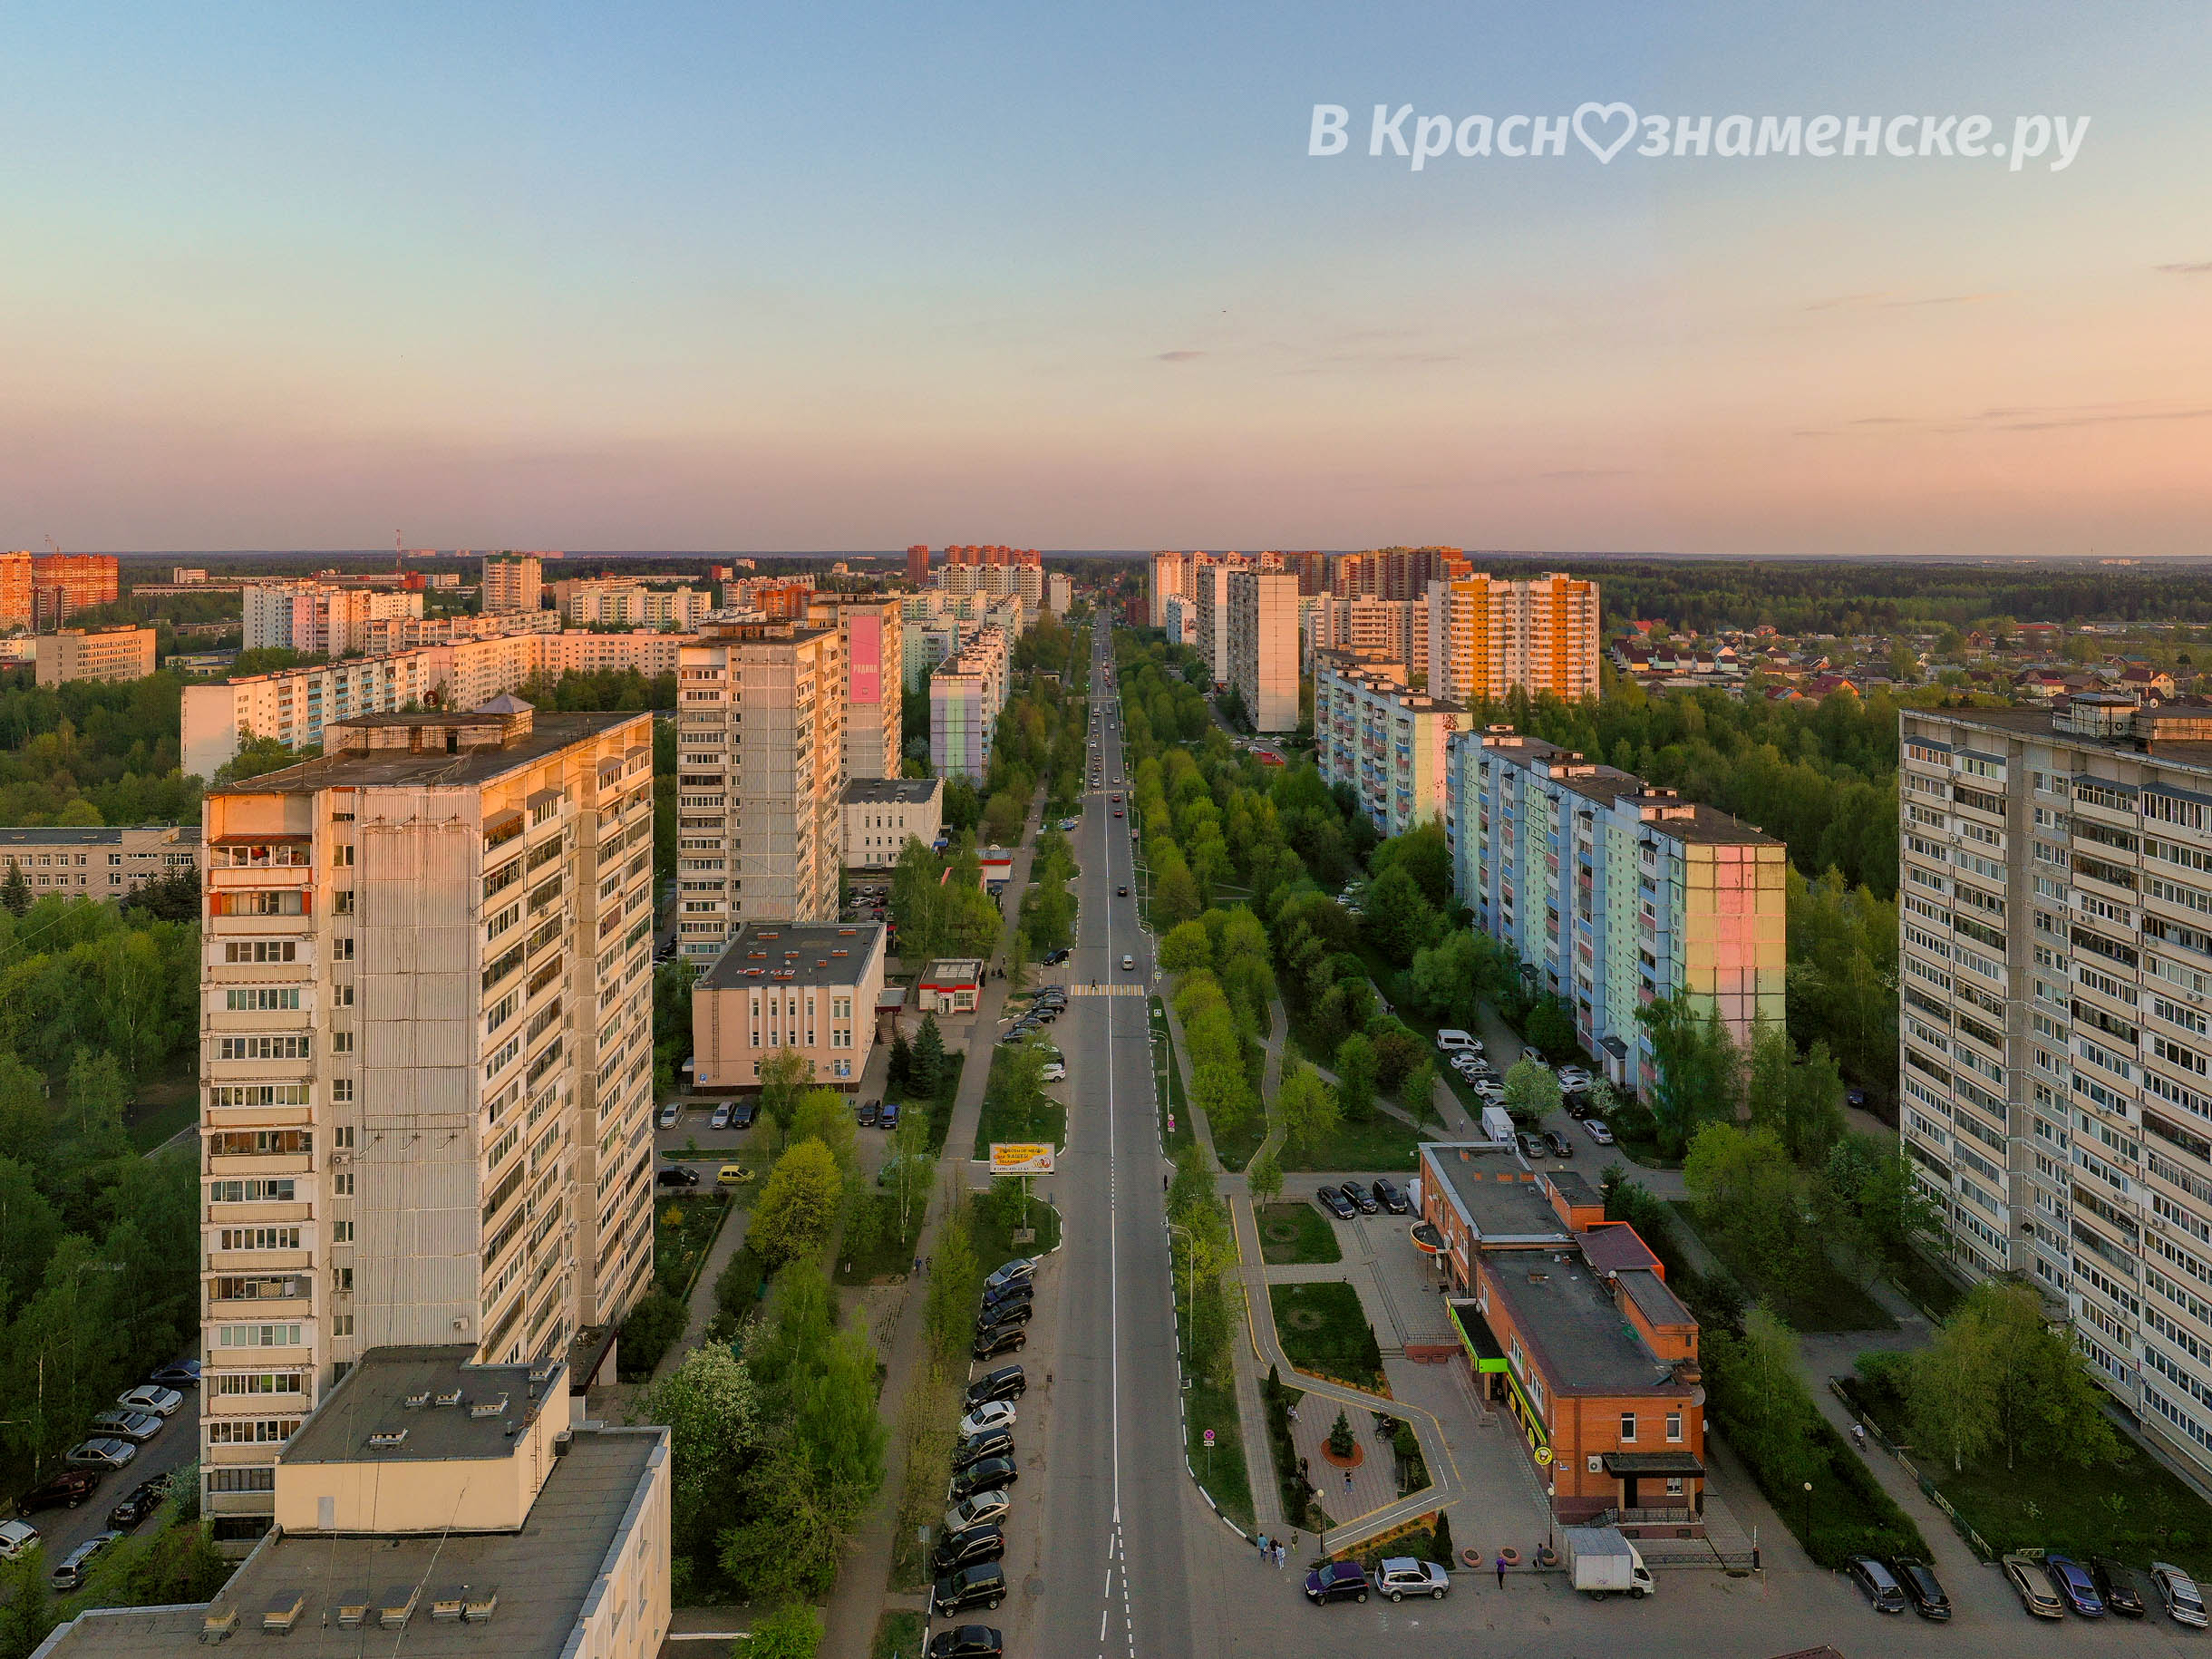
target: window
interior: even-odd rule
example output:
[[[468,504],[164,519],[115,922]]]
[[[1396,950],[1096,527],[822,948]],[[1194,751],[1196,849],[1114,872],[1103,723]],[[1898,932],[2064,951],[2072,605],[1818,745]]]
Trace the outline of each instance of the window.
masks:
[[[1637,1418],[1635,1412],[1623,1412],[1620,1419],[1620,1440],[1623,1444],[1634,1443],[1636,1438]]]
[[[214,1466],[207,1470],[208,1489],[210,1493],[249,1492],[274,1492],[274,1466]]]
[[[207,1150],[213,1156],[306,1156],[312,1154],[312,1132],[304,1129],[219,1130],[207,1135]]]
[[[296,1226],[228,1227],[218,1229],[217,1248],[225,1251],[293,1250],[301,1248],[302,1229]]]
[[[261,1324],[219,1324],[215,1327],[218,1347],[302,1346],[302,1325],[296,1323]]]
[[[213,895],[210,903],[211,915],[217,916],[263,917],[269,916],[296,916],[307,913],[306,895],[297,888],[267,891],[227,892]]]
[[[332,1335],[336,1336],[349,1337],[354,1334],[354,1316],[351,1314],[339,1314],[332,1315],[330,1322]]]
[[[217,1107],[292,1105],[305,1106],[310,1103],[310,1086],[304,1083],[289,1084],[248,1084],[215,1086],[209,1091],[209,1105]]]
[[[209,1203],[280,1202],[296,1202],[297,1182],[292,1178],[213,1180],[207,1183]]]
[[[333,1244],[351,1244],[354,1242],[354,1224],[352,1220],[333,1221],[331,1238]]]
[[[298,1010],[301,1005],[301,989],[296,986],[287,987],[261,987],[227,990],[225,1009],[228,1012],[261,1012]]]
[[[354,1192],[354,1177],[352,1171],[339,1171],[333,1176],[333,1191],[335,1196],[353,1196]]]
[[[331,1100],[335,1102],[350,1102],[354,1099],[353,1080],[341,1078],[332,1080],[329,1085]]]
[[[304,1059],[310,1057],[310,1036],[306,1033],[261,1033],[239,1036],[225,1036],[218,1039],[218,1060],[233,1060]]]
[[[1683,1415],[1679,1411],[1666,1413],[1666,1439],[1671,1442],[1680,1442],[1683,1439]]]
[[[350,961],[354,959],[354,940],[350,936],[339,936],[333,940],[333,959],[338,961]]]
[[[301,1393],[305,1392],[304,1373],[281,1373],[225,1372],[212,1374],[217,1394],[229,1396]]]

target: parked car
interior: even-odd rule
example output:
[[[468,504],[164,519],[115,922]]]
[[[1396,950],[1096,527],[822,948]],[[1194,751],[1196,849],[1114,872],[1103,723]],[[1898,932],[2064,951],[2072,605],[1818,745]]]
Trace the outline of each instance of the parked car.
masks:
[[[1004,1650],[1001,1632],[994,1628],[979,1625],[964,1625],[942,1631],[932,1637],[927,1651],[927,1659],[1003,1659]]]
[[[751,1129],[756,1121],[760,1108],[757,1101],[729,1103],[732,1111],[727,1124],[730,1129],[741,1131]]]
[[[733,1188],[750,1182],[752,1179],[752,1173],[748,1167],[739,1163],[726,1163],[719,1168],[716,1177],[717,1185],[724,1188]]]
[[[1614,1145],[1616,1138],[1602,1120],[1592,1118],[1584,1121],[1584,1129],[1586,1135],[1597,1145],[1607,1146]]]
[[[12,1561],[19,1558],[38,1545],[42,1535],[36,1528],[23,1520],[14,1518],[0,1522],[0,1561]]]
[[[933,1588],[932,1611],[941,1616],[977,1606],[994,1610],[1005,1597],[1007,1580],[1003,1567],[997,1561],[968,1566],[936,1580]]]
[[[1548,1149],[1540,1136],[1532,1132],[1521,1132],[1517,1139],[1523,1156],[1531,1160],[1539,1160],[1548,1156]]]
[[[979,1341],[987,1332],[1027,1324],[1033,1316],[1033,1305],[1031,1301],[1019,1300],[980,1310],[976,1322],[976,1331]]]
[[[1906,1611],[1906,1599],[1903,1589],[1884,1563],[1871,1557],[1854,1557],[1847,1565],[1847,1573],[1877,1611],[1900,1615]]]
[[[1001,1521],[1011,1504],[1011,1495],[1001,1489],[977,1493],[956,1503],[948,1509],[944,1517],[944,1530],[947,1535]]]
[[[1317,1200],[1326,1211],[1339,1220],[1352,1220],[1356,1213],[1354,1208],[1339,1189],[1324,1186],[1316,1191]]]
[[[141,1484],[112,1507],[107,1521],[111,1528],[124,1531],[133,1528],[159,1509],[165,1494],[165,1482],[159,1480],[149,1480]]]
[[[1542,1140],[1553,1157],[1570,1160],[1575,1155],[1575,1149],[1572,1143],[1563,1132],[1556,1130],[1543,1131]]]
[[[1440,1052],[1450,1053],[1480,1053],[1483,1049],[1483,1044],[1468,1032],[1456,1028],[1439,1029],[1435,1038],[1435,1044]]]
[[[181,1406],[183,1400],[181,1393],[174,1390],[149,1384],[137,1387],[128,1391],[119,1397],[117,1404],[128,1410],[150,1413],[164,1419],[171,1415]]]
[[[1003,1264],[987,1276],[985,1281],[985,1288],[986,1292],[998,1285],[1014,1281],[1033,1277],[1038,1258],[1014,1258]]]
[[[2017,1554],[2006,1554],[2002,1558],[2002,1568],[2008,1582],[2021,1600],[2024,1609],[2033,1616],[2058,1620],[2064,1616],[2063,1604],[2052,1587],[2051,1580],[2040,1563]]]
[[[1450,1589],[1450,1577],[1445,1568],[1434,1562],[1412,1557],[1388,1557],[1382,1560],[1375,1586],[1393,1603],[1402,1602],[1406,1595],[1425,1596],[1442,1600]]]
[[[1025,1375],[1022,1365],[1014,1364],[998,1368],[970,1382],[964,1394],[964,1406],[970,1411],[989,1402],[1011,1401],[1024,1394],[1026,1387]]]
[[[80,1588],[88,1576],[92,1560],[122,1536],[116,1531],[102,1531],[80,1544],[52,1569],[49,1576],[50,1586],[57,1592],[67,1593]]]
[[[675,1127],[681,1117],[681,1106],[674,1101],[663,1105],[657,1113],[656,1121],[658,1129],[665,1130]]]
[[[2147,1609],[2132,1571],[2117,1561],[2106,1557],[2091,1557],[2088,1565],[2092,1582],[2108,1612],[2123,1618],[2142,1618]]]
[[[2106,1610],[2088,1570],[2083,1565],[2068,1556],[2053,1554],[2045,1556],[2043,1564],[2053,1586],[2074,1614],[2086,1617],[2102,1617]]]
[[[1026,1331],[1020,1327],[995,1326],[987,1330],[979,1332],[971,1349],[971,1357],[977,1362],[1003,1354],[1021,1352],[1025,1345]]]
[[[158,1369],[150,1374],[149,1381],[155,1384],[179,1390],[199,1387],[202,1363],[198,1358],[189,1358],[170,1363]]]
[[[1934,1621],[1948,1621],[1952,1615],[1952,1610],[1946,1596],[1931,1567],[1926,1563],[1912,1557],[1897,1557],[1887,1562],[1890,1572],[1916,1613]]]
[[[1063,1063],[1057,1062],[1047,1062],[1040,1072],[1040,1081],[1048,1083],[1065,1080],[1067,1073]]]
[[[2175,1622],[2196,1628],[2205,1628],[2207,1623],[2206,1606],[2197,1585],[2187,1572],[2170,1564],[2154,1561],[2149,1569],[2151,1582],[2164,1609]]]
[[[1574,1089],[1586,1090],[1591,1086],[1593,1081],[1592,1076],[1586,1070],[1578,1066],[1562,1067],[1557,1073],[1557,1079],[1562,1090]]]
[[[1309,1572],[1305,1582],[1305,1595],[1315,1606],[1345,1599],[1363,1603],[1369,1598],[1370,1584],[1363,1568],[1357,1562],[1333,1562]]]
[[[983,1491],[1001,1489],[1018,1481],[1018,1470],[1011,1458],[994,1458],[985,1460],[957,1472],[953,1479],[951,1496],[956,1502]]]
[[[688,1188],[698,1186],[702,1178],[696,1170],[684,1166],[666,1166],[656,1172],[656,1185],[665,1188]]]
[[[1379,1178],[1372,1184],[1373,1196],[1385,1212],[1394,1215],[1410,1214],[1410,1204],[1405,1193],[1388,1179]]]
[[[1356,1180],[1347,1180],[1342,1184],[1339,1189],[1346,1199],[1363,1214],[1374,1214],[1379,1212],[1379,1204],[1363,1185]]]
[[[96,1435],[112,1437],[141,1445],[153,1440],[164,1426],[164,1420],[150,1413],[114,1409],[96,1414],[91,1421],[89,1427]]]
[[[878,1111],[878,1127],[888,1130],[896,1130],[899,1124],[902,1109],[901,1102],[888,1100],[882,1102]]]
[[[994,1322],[998,1321],[999,1310],[1026,1304],[1033,1300],[1034,1289],[1033,1280],[1014,1280],[997,1286],[986,1287],[980,1299],[979,1314]]]
[[[951,1466],[956,1473],[989,1460],[1011,1460],[1014,1454],[1014,1441],[1010,1431],[1003,1428],[970,1436],[956,1445]]]
[[[959,1421],[958,1432],[964,1439],[988,1432],[1013,1429],[1017,1421],[1017,1407],[1009,1400],[992,1400],[973,1405]]]
[[[1001,1559],[1004,1552],[1004,1538],[1002,1527],[994,1523],[940,1537],[932,1557],[933,1571],[938,1575],[947,1574],[972,1564]]]
[[[1589,1093],[1586,1090],[1562,1091],[1562,1107],[1570,1118],[1579,1121],[1596,1115],[1596,1108]]]
[[[715,1105],[710,1119],[709,1125],[710,1130],[720,1131],[729,1129],[733,1103],[725,1101]]]
[[[881,1104],[880,1101],[869,1101],[856,1105],[856,1121],[859,1127],[877,1127],[879,1121]]]
[[[76,1509],[93,1494],[99,1483],[98,1474],[81,1469],[63,1470],[17,1499],[15,1507],[19,1514],[24,1515],[53,1508]]]
[[[67,1461],[74,1467],[102,1470],[125,1468],[136,1456],[139,1448],[134,1444],[120,1439],[102,1437],[82,1441],[67,1454]]]

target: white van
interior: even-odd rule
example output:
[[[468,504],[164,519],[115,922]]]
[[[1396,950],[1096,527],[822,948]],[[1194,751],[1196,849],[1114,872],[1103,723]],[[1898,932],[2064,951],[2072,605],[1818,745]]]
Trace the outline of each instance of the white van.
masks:
[[[1454,1028],[1444,1028],[1436,1033],[1435,1045],[1440,1052],[1449,1053],[1458,1052],[1480,1053],[1483,1045],[1468,1032]]]

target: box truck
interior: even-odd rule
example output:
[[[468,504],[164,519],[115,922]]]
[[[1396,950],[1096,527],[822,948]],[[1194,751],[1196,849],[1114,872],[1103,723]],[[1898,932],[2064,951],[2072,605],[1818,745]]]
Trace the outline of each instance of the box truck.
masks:
[[[1563,1529],[1572,1586],[1599,1600],[1611,1592],[1622,1591],[1639,1600],[1654,1591],[1654,1580],[1635,1547],[1615,1528],[1571,1528]]]

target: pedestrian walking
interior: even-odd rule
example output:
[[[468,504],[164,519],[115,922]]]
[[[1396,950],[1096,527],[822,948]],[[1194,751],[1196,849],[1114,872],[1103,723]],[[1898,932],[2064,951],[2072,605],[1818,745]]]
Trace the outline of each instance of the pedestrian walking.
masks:
[[[1344,1471],[1344,1484],[1347,1494],[1352,1490],[1353,1484],[1353,1471],[1347,1468]]]
[[[1300,1538],[1300,1533],[1295,1529],[1288,1545],[1293,1551],[1297,1548]]]
[[[1501,1590],[1504,1586],[1507,1568],[1507,1564],[1502,1553],[1495,1558],[1495,1567],[1498,1586]]]
[[[1256,1540],[1258,1553],[1264,1563],[1267,1560],[1270,1553],[1269,1540],[1264,1533],[1257,1535]]]
[[[1274,1546],[1276,1569],[1279,1572],[1284,1566],[1286,1555],[1285,1546],[1278,1539]]]
[[[1285,1406],[1286,1415],[1289,1421],[1294,1424],[1298,1421],[1297,1407],[1294,1404]]]

